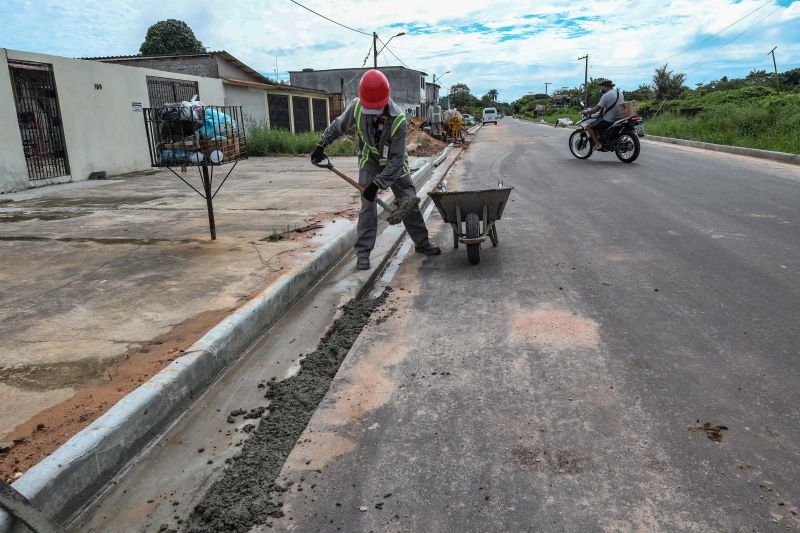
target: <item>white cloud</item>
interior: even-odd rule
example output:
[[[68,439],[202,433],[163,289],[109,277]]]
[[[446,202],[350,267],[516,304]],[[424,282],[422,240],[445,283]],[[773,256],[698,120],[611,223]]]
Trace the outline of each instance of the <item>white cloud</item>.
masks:
[[[443,83],[466,82],[477,95],[495,87],[504,99],[513,99],[528,91],[542,92],[545,82],[553,82],[552,87],[575,86],[583,81],[583,65],[576,58],[589,52],[591,76],[609,76],[625,87],[648,81],[655,67],[669,61],[671,68],[684,69],[779,6],[774,0],[733,27],[725,27],[764,4],[764,0],[689,0],[622,2],[606,0],[576,4],[557,1],[463,0],[456,3],[413,0],[399,2],[348,0],[332,3],[319,0],[301,0],[304,4],[347,25],[367,31],[377,30],[384,40],[405,28],[409,34],[392,40],[390,47],[407,65],[433,74],[451,70]],[[0,7],[6,30],[0,45],[75,57],[136,53],[148,26],[159,19],[178,18],[185,20],[209,49],[225,49],[256,69],[273,72],[277,52],[280,70],[361,66],[371,45],[371,38],[340,27],[314,15],[287,0],[242,0],[226,4],[208,0],[143,0],[136,4],[126,0],[6,0]],[[778,44],[781,69],[797,67],[788,59],[800,57],[800,32],[795,31],[800,14],[800,0],[784,6],[748,32],[687,71],[689,83],[768,67],[767,51]],[[390,54],[383,53],[378,64],[398,64]],[[702,41],[725,28],[718,37]]]

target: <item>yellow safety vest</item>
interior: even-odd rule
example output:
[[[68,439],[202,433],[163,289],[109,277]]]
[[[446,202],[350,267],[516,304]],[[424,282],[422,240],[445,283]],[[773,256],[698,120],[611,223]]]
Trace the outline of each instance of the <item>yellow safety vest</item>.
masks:
[[[388,163],[388,159],[380,156],[377,147],[372,144],[363,131],[362,122],[363,108],[359,99],[354,108],[354,120],[356,124],[357,131],[362,144],[362,149],[359,158],[359,168],[364,168],[369,157],[370,153],[378,157],[379,165],[382,169]],[[402,123],[406,121],[405,113],[399,113],[395,118],[392,124],[389,137],[390,141]],[[409,172],[407,161],[404,161],[403,170]]]

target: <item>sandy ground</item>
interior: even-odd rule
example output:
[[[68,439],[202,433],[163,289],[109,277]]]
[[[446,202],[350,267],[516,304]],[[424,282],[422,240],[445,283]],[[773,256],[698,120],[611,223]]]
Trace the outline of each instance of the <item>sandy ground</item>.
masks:
[[[240,163],[214,200],[218,240],[210,241],[204,200],[169,172],[144,173],[107,180],[53,186],[0,196],[0,253],[4,258],[0,274],[0,405],[0,479],[9,480],[29,468],[111,407],[115,402],[165,366],[231,312],[284,273],[321,243],[321,233],[334,234],[336,221],[357,217],[358,193],[332,174],[310,166],[304,158],[255,158]],[[357,171],[354,158],[342,158],[334,163],[353,176]],[[185,179],[197,181],[190,168]]]

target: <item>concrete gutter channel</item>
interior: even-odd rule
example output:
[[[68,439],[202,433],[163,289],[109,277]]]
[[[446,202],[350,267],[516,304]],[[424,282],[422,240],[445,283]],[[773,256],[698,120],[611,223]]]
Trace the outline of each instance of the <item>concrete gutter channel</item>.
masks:
[[[23,475],[13,486],[39,510],[60,522],[66,522],[87,501],[137,456],[142,449],[178,418],[260,338],[265,330],[278,321],[304,294],[351,250],[356,240],[356,224],[352,222],[351,227],[317,250],[313,259],[300,267],[291,275],[280,279],[220,323],[188,349],[183,355],[138,388],[123,398],[107,412]],[[455,156],[435,181],[441,180],[461,151],[450,144],[437,159],[425,163],[412,177],[422,199],[421,206],[423,211],[430,201],[426,193],[434,187],[434,183],[422,184],[455,151]],[[397,233],[391,252],[385,255],[384,264],[376,265],[365,287],[369,286],[406,235],[401,225],[386,228]],[[0,533],[28,530],[0,508]]]

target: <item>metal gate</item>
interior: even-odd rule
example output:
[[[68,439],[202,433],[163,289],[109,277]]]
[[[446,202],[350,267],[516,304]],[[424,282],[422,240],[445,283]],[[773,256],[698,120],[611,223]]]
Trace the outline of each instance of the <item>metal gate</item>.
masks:
[[[69,169],[63,133],[63,128],[52,65],[45,64],[9,61],[9,68],[19,127],[30,181],[69,175]]]
[[[278,95],[268,94],[269,121],[271,129],[281,129],[290,130],[289,105],[289,97],[284,95]]]
[[[293,97],[292,101],[294,124],[294,132],[296,133],[307,132],[311,130],[309,103],[309,99],[304,97]]]
[[[314,121],[314,131],[323,131],[328,125],[326,100],[314,98],[312,101]]]
[[[150,103],[150,108],[161,108],[164,104],[191,100],[196,94],[199,98],[199,90],[197,82],[153,77],[147,76],[147,84]]]

